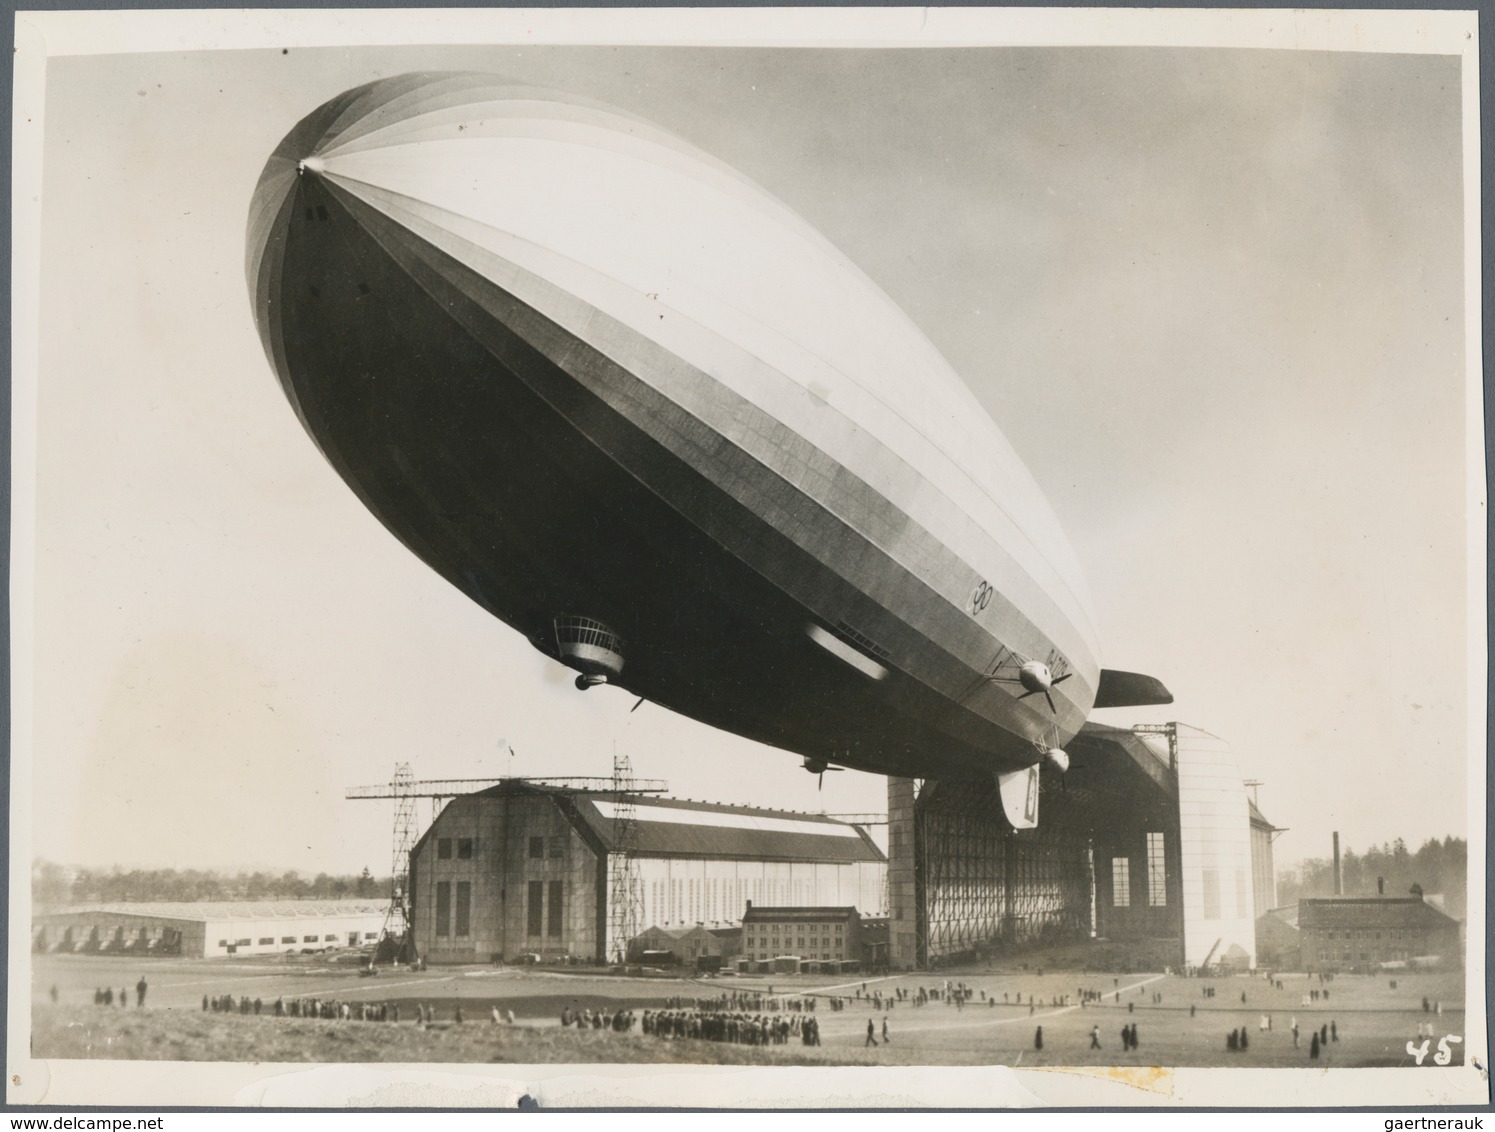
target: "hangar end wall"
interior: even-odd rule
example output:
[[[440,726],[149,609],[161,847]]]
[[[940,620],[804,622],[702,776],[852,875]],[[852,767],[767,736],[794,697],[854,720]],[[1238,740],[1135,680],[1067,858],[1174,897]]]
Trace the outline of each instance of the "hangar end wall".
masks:
[[[565,799],[547,795],[467,796],[452,800],[411,854],[412,919],[418,953],[435,963],[510,961],[528,953],[551,959],[570,955],[589,962],[601,960],[599,901],[606,893],[605,856],[564,813]]]

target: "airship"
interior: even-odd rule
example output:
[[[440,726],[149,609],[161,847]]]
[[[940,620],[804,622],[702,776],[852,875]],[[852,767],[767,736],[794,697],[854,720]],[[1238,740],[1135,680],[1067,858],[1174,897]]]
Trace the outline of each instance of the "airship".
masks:
[[[1041,766],[1065,767],[1064,746],[1095,708],[1172,702],[1156,678],[1102,668],[1093,614],[1076,557],[1034,478],[966,385],[897,304],[811,225],[744,175],[649,121],[584,99],[512,85],[492,75],[420,73],[378,80],[335,97],[294,126],[270,156],[251,199],[246,255],[251,307],[266,354],[305,430],[356,496],[400,542],[474,602],[574,673],[579,690],[605,686],[800,757],[812,774],[843,766],[888,775],[994,782],[1013,826],[1035,825]]]

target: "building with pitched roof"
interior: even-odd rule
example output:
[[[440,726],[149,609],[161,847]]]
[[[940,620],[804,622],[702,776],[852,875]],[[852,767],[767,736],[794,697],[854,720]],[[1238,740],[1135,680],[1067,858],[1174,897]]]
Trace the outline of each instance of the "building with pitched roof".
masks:
[[[886,857],[862,828],[821,815],[644,796],[619,797],[579,793],[516,780],[450,801],[411,853],[412,922],[417,951],[432,963],[508,960],[524,954],[597,962],[621,953],[628,942],[609,939],[609,868],[620,851],[621,816],[631,807],[631,849],[639,908],[637,929],[718,929],[738,926],[749,904],[854,906],[876,912],[885,910]]]
[[[1301,899],[1298,906],[1302,967],[1310,972],[1371,971],[1385,963],[1462,965],[1461,923],[1419,895],[1397,897],[1375,896],[1344,896]]]

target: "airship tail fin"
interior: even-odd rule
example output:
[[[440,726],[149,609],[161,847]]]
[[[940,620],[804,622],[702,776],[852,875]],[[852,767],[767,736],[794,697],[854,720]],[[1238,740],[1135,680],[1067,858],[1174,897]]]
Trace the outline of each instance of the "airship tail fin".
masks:
[[[1034,829],[1038,823],[1039,768],[1036,764],[1019,771],[995,774],[997,788],[1007,820],[1016,829]]]
[[[1100,675],[1094,706],[1096,708],[1128,707],[1169,704],[1173,702],[1173,695],[1157,678],[1140,674],[1107,669],[1103,669]]]

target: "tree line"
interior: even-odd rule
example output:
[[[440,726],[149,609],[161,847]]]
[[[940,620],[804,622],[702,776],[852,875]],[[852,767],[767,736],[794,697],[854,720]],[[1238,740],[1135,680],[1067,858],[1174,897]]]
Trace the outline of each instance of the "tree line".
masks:
[[[231,874],[209,869],[73,869],[39,858],[32,866],[32,897],[34,907],[117,902],[192,902],[375,898],[387,896],[392,888],[390,878],[374,877],[366,866],[358,875],[317,874],[309,879],[295,870],[279,873],[242,871]]]
[[[1445,912],[1460,920],[1466,915],[1467,843],[1463,838],[1448,837],[1441,840],[1432,837],[1413,853],[1401,839],[1357,853],[1345,846],[1340,853],[1344,895],[1376,895],[1383,880],[1385,896],[1405,896],[1416,888],[1425,895],[1442,894]],[[1295,903],[1300,899],[1334,895],[1333,858],[1310,858],[1299,861],[1296,867],[1278,870],[1277,899],[1280,907]]]

